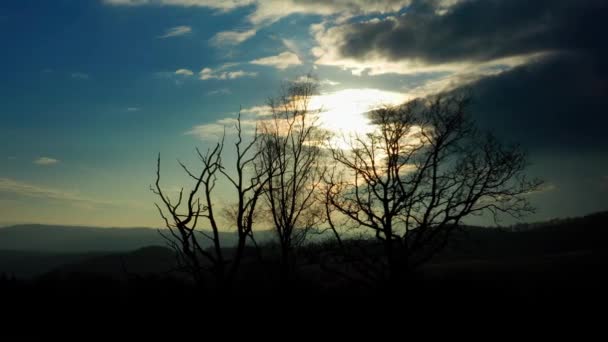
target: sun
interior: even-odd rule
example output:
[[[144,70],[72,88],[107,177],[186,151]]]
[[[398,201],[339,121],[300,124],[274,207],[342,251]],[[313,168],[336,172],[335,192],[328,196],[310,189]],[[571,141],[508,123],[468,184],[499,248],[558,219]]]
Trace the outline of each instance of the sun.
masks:
[[[376,89],[367,89],[346,89],[315,96],[310,103],[312,108],[321,110],[319,122],[320,127],[327,129],[338,137],[357,135],[362,135],[370,132],[373,128],[368,117],[364,114],[383,105],[396,105],[407,101],[409,97],[406,94]]]

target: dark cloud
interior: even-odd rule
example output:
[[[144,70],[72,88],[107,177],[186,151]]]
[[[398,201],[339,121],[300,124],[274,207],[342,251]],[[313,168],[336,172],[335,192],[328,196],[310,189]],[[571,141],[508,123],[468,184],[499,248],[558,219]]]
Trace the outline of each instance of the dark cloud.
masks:
[[[559,56],[518,67],[494,76],[484,78],[474,83],[471,87],[474,98],[474,114],[477,122],[485,128],[491,129],[508,140],[519,142],[531,150],[586,152],[608,151],[608,72],[595,56],[580,54],[559,55]]]
[[[346,25],[335,28],[341,30],[343,42],[338,51],[345,57],[353,57],[363,61],[381,56],[394,61],[413,59],[422,60],[429,64],[468,62],[473,64],[509,57],[549,51],[556,52],[548,57],[531,60],[526,64],[486,77],[467,85],[475,97],[474,113],[478,122],[485,128],[491,129],[508,140],[520,142],[531,150],[596,152],[608,150],[608,49],[605,42],[605,25],[608,21],[608,0],[478,0],[462,1],[441,13],[437,11],[439,1],[419,0],[414,2],[403,16]],[[465,73],[454,77],[455,82],[464,81]]]
[[[339,27],[341,39],[339,51],[344,57],[351,57],[363,60],[372,55],[380,55],[392,60],[417,59],[432,63],[471,61],[487,61],[499,58],[548,51],[591,51],[604,48],[601,38],[608,15],[608,1],[602,0],[487,0],[463,1],[441,12],[438,7],[443,1],[416,0],[402,16],[351,24]]]

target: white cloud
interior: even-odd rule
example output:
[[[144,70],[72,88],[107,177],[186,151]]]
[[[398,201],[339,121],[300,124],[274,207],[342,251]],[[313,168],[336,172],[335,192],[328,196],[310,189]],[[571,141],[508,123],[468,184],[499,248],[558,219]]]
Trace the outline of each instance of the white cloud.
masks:
[[[328,79],[324,79],[324,80],[317,81],[319,85],[336,86],[340,84],[340,82],[334,81]],[[314,79],[311,79],[311,77],[302,75],[297,80],[296,78],[296,82],[309,82],[313,81],[314,83]]]
[[[241,113],[243,114],[247,114],[257,116],[264,116],[270,114],[271,110],[270,106],[264,105],[260,105],[262,106],[255,106],[241,109]]]
[[[300,54],[300,49],[296,40],[290,39],[281,39],[282,42],[285,47],[290,51],[296,54]]]
[[[10,193],[32,197],[40,198],[63,199],[71,199],[76,198],[75,194],[69,192],[65,192],[60,190],[42,187],[23,182],[22,182],[7,178],[0,178],[0,192],[6,193]]]
[[[376,13],[393,13],[408,5],[412,1],[406,0],[390,0],[380,1],[358,0],[335,0],[331,1],[323,0],[310,0],[306,1],[298,0],[258,0],[256,9],[248,18],[250,22],[256,25],[266,25],[271,24],[285,17],[295,14],[306,14],[326,16],[337,16],[339,21],[341,21],[353,16],[358,15]]]
[[[340,82],[330,80],[328,79],[324,79],[326,80],[322,80],[319,82],[321,85],[336,86],[340,84]]]
[[[436,5],[436,9],[435,13],[439,15],[443,15],[447,14],[451,7],[452,7],[466,0],[438,0]]]
[[[74,72],[73,74],[72,72],[70,76],[75,79],[83,80],[87,80],[90,78],[89,74],[80,72]]]
[[[193,76],[194,74],[191,70],[187,69],[179,69],[175,71],[176,76],[177,75],[188,76]]]
[[[394,13],[410,4],[412,0],[388,0],[380,1],[358,0],[335,0],[331,1],[325,0],[104,0],[105,4],[117,6],[142,6],[146,5],[191,7],[198,6],[226,12],[247,6],[255,6],[252,12],[246,19],[254,28],[247,31],[232,31],[220,32],[211,41],[218,44],[229,44],[236,45],[252,37],[259,28],[270,25],[285,17],[296,14],[330,16],[336,17],[336,21],[340,22],[357,15]],[[458,0],[441,0],[446,2]]]
[[[219,32],[211,39],[211,43],[218,46],[227,45],[237,45],[247,40],[252,37],[256,34],[256,29],[252,29],[244,31],[227,31]]]
[[[204,141],[216,141],[224,135],[229,136],[235,134],[235,127],[237,123],[237,115],[232,114],[212,122],[194,126],[188,131],[183,134],[192,135]],[[241,119],[241,126],[245,135],[252,135],[255,131],[256,125],[262,117],[270,113],[270,107],[265,105],[260,106],[256,106],[240,109]]]
[[[225,63],[216,68],[204,67],[198,74],[198,78],[201,80],[209,80],[213,79],[220,80],[231,80],[244,77],[256,77],[258,73],[256,72],[250,72],[242,70],[228,70],[240,64],[238,63]],[[184,69],[179,69],[173,72],[158,72],[154,73],[155,77],[163,79],[173,79],[177,85],[182,85],[187,78],[194,76],[194,72],[192,70],[183,68]]]
[[[167,29],[165,33],[162,35],[157,37],[160,39],[164,39],[167,38],[180,36],[184,35],[189,34],[192,32],[192,28],[189,26],[178,26],[171,28]]]
[[[40,186],[7,178],[0,178],[0,193],[5,193],[33,198],[66,201],[83,204],[96,205],[112,205],[113,202],[94,199],[83,196],[75,192],[70,192],[57,189]]]
[[[48,157],[41,157],[33,161],[33,163],[38,165],[45,166],[58,164],[60,161],[56,159]]]
[[[200,79],[205,80],[215,78],[217,78],[215,74],[214,76],[214,72],[213,69],[209,68],[204,68],[200,71],[199,76],[200,74]]]
[[[141,108],[137,107],[129,107],[125,110],[127,110],[127,112],[137,112],[141,110]]]
[[[254,60],[249,63],[253,64],[269,66],[272,66],[282,70],[287,68],[293,65],[301,65],[302,63],[298,56],[291,52],[287,51],[278,55],[266,57]]]
[[[229,72],[222,74],[222,77],[224,77],[224,74],[226,74],[228,79],[232,79],[244,77],[253,77],[257,76],[257,72],[248,72],[241,70],[236,70],[238,71],[233,71]]]
[[[215,140],[221,137],[225,131],[225,126],[218,123],[212,123],[210,124],[206,124],[194,126],[191,130],[184,133],[187,135],[193,135],[204,141]]]
[[[188,135],[192,135],[204,141],[214,141],[222,137],[226,133],[227,135],[234,133],[234,128],[237,123],[237,119],[233,117],[227,117],[218,120],[212,123],[204,124],[195,126],[184,134]],[[256,119],[241,118],[241,125],[245,134],[253,133],[256,125]]]
[[[223,67],[222,67],[217,70],[214,70],[210,68],[203,68],[199,74],[199,78],[202,80],[218,79],[219,80],[230,80],[245,77],[253,77],[257,76],[257,72],[247,72],[242,70],[228,71],[222,71]]]
[[[220,10],[227,11],[254,3],[254,0],[103,0],[103,2],[109,5],[122,6],[131,6],[152,5],[163,6],[200,7],[205,7]]]

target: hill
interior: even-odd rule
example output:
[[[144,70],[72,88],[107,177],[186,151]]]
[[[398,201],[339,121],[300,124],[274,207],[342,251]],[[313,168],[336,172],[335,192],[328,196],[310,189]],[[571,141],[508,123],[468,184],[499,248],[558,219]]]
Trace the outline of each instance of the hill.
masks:
[[[59,277],[72,273],[97,273],[122,278],[128,273],[137,274],[150,274],[166,272],[175,266],[173,251],[163,247],[164,241],[153,228],[108,228],[20,225],[0,229],[0,272],[23,278],[35,277],[50,272]],[[608,249],[605,244],[608,237],[608,211],[583,217],[557,220],[502,228],[467,227],[453,238],[444,252],[436,256],[425,268],[430,274],[457,275],[473,272],[478,273],[498,272],[506,274],[516,269],[528,273],[546,272],[563,266],[578,269],[590,268],[595,269],[608,263]],[[315,244],[303,249],[302,254],[317,254],[324,244]],[[223,237],[227,246],[234,242],[233,234],[224,233]],[[263,250],[264,255],[272,255],[272,246],[264,245]],[[268,241],[270,232],[264,232],[257,240]],[[243,269],[244,274],[256,268],[250,265],[251,270]]]
[[[156,229],[148,228],[110,228],[46,225],[16,225],[0,229],[0,250],[27,251],[31,252],[76,253],[101,252],[113,252],[130,251],[149,246],[165,245],[165,241]],[[223,233],[222,238],[230,245],[235,239],[232,233]]]
[[[466,227],[463,231],[455,236],[447,248],[437,259],[452,258],[481,259],[548,255],[586,251],[608,251],[608,211],[596,213],[582,217],[550,220],[550,221],[519,225],[503,228]]]

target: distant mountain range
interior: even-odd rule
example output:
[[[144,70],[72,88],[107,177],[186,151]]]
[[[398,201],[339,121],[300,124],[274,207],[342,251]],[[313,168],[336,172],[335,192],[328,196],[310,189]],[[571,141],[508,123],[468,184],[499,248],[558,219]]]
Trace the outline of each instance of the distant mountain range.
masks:
[[[130,251],[149,246],[162,246],[166,245],[164,238],[160,235],[157,229],[147,228],[109,228],[45,225],[16,225],[0,229],[0,250],[70,253],[111,252]],[[231,244],[236,240],[233,233],[222,233],[221,237],[227,244]]]
[[[156,229],[148,228],[104,228],[37,225],[17,225],[0,229],[0,273],[12,274],[21,277],[32,277],[54,270],[69,272],[76,270],[91,270],[106,273],[123,274],[125,264],[128,271],[138,273],[161,272],[170,268],[174,261],[173,251],[165,247],[165,242]],[[456,234],[446,250],[434,259],[434,263],[441,263],[463,260],[493,260],[564,255],[608,254],[608,212],[601,212],[583,217],[555,220],[500,229],[490,229],[479,227],[466,227],[464,234]],[[237,239],[234,233],[222,233],[224,246],[232,246]],[[268,241],[273,233],[265,230],[258,235],[258,242]]]
[[[18,277],[33,277],[57,269],[69,270],[74,267],[104,272],[111,268],[115,272],[122,272],[121,263],[123,259],[128,261],[128,267],[138,272],[144,272],[151,268],[160,271],[167,266],[168,260],[174,261],[173,251],[166,247],[165,241],[156,228],[108,228],[73,226],[64,226],[31,224],[29,225],[17,225],[0,228],[0,273],[12,274]],[[226,245],[232,245],[236,240],[235,235],[231,233],[221,233],[221,238]],[[151,266],[147,265],[142,266],[142,255],[146,256],[150,261]],[[208,241],[200,240],[203,245],[210,243]]]

